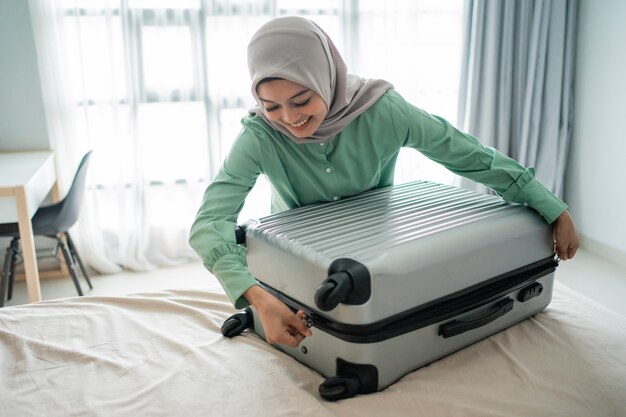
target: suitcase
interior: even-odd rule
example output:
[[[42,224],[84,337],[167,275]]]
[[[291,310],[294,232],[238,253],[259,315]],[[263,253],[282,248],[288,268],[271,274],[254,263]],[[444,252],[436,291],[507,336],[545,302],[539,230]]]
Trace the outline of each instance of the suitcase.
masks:
[[[261,285],[295,311],[304,310],[313,333],[296,348],[281,345],[277,347],[327,378],[319,387],[320,396],[328,400],[337,400],[384,389],[407,373],[504,329],[542,310],[550,303],[557,260],[554,254],[552,229],[535,211],[523,205],[504,202],[501,198],[426,181],[418,181],[372,191],[334,202],[302,207],[250,221],[237,230],[239,243],[245,240],[249,270]],[[224,336],[232,337],[249,328],[262,337],[264,332],[251,307],[225,320],[222,329]]]

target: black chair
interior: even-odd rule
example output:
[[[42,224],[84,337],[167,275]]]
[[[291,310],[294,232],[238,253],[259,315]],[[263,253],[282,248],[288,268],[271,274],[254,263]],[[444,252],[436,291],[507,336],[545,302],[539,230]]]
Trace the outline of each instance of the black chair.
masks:
[[[77,291],[80,296],[84,295],[78,279],[76,264],[80,267],[83,276],[90,288],[93,288],[84,265],[68,232],[69,228],[74,225],[78,219],[84,196],[87,171],[92,151],[90,151],[82,158],[68,193],[63,200],[55,204],[39,208],[32,219],[33,236],[45,236],[55,239],[57,243],[54,253],[55,258],[60,248]],[[15,274],[15,267],[20,256],[18,223],[0,224],[0,237],[11,237],[12,239],[6,251],[5,260],[0,288],[0,308],[4,305],[5,297],[11,300]],[[67,243],[62,240],[61,236],[65,236]]]

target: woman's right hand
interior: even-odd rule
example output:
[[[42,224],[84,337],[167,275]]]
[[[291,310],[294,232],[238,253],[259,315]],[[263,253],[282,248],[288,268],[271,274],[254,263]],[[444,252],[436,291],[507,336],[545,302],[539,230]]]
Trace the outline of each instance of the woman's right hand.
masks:
[[[293,347],[297,347],[304,338],[313,334],[305,322],[305,316],[303,311],[299,311],[295,314],[282,302],[259,286],[256,285],[249,288],[243,295],[256,310],[260,318],[265,334],[266,341],[271,344],[283,344]]]

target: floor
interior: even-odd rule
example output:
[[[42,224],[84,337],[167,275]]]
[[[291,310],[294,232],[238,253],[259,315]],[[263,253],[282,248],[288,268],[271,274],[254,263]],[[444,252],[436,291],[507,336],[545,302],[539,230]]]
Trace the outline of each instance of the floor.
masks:
[[[579,251],[575,259],[561,263],[557,271],[556,280],[626,317],[626,269],[585,251]],[[94,289],[90,291],[84,283],[85,295],[120,295],[132,293],[155,291],[172,288],[202,288],[220,289],[219,282],[199,263],[192,263],[176,267],[164,268],[144,273],[125,272],[112,275],[92,276]],[[42,280],[42,295],[44,300],[75,296],[76,292],[69,278]],[[16,282],[12,299],[4,305],[19,305],[27,302],[26,290],[24,282]]]
[[[585,251],[579,251],[574,259],[560,263],[558,270],[556,280],[593,300],[617,312],[626,317],[626,271],[624,267]]]

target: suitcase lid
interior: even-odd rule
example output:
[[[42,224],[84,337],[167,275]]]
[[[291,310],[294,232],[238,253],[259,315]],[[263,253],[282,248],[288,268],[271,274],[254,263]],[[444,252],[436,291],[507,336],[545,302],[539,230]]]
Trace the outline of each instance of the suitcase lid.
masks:
[[[553,255],[551,229],[536,212],[522,205],[505,202],[499,196],[493,196],[426,181],[418,181],[371,191],[335,202],[302,207],[262,218],[249,224],[246,230],[249,270],[259,281],[310,307],[325,310],[316,298],[318,290],[331,273],[337,272],[334,268],[338,260],[348,260],[365,267],[370,276],[363,280],[369,287],[359,302],[345,301],[323,313],[336,321],[352,324],[373,323],[425,304]]]

